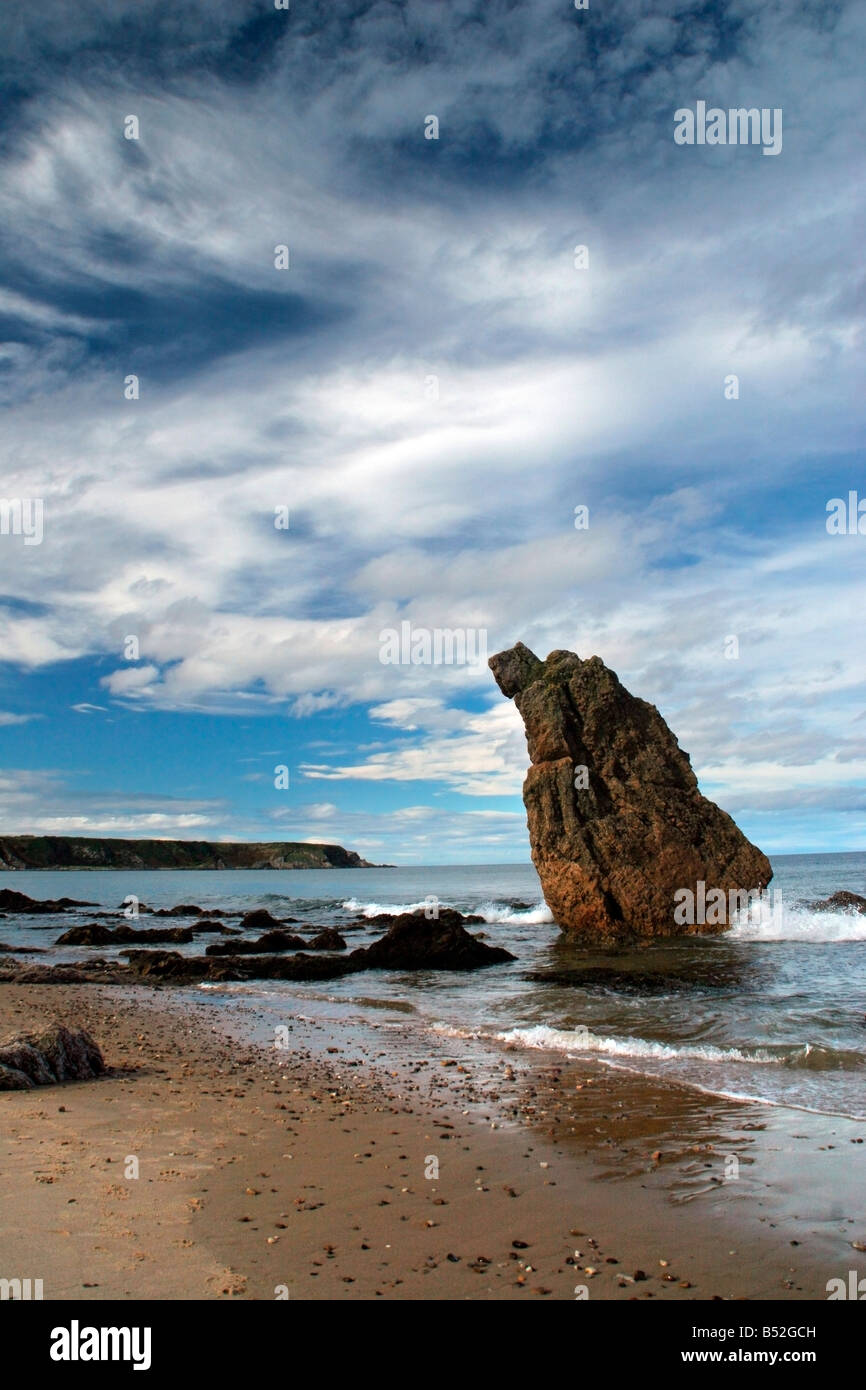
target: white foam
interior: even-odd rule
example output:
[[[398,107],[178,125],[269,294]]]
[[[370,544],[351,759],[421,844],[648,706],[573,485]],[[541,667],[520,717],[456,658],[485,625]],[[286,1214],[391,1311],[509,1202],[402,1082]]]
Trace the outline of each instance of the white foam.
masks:
[[[431,1025],[431,1031],[441,1036],[465,1039],[478,1039],[484,1037],[494,1038],[495,1034],[485,1034],[478,1030],[458,1027],[444,1023],[436,1022]]]
[[[477,913],[489,924],[534,925],[553,923],[553,917],[548,905],[541,903],[530,909],[521,910],[486,902],[477,909]]]
[[[380,915],[399,915],[425,909],[429,905],[427,899],[405,904],[382,904],[375,902],[364,903],[356,898],[350,898],[342,903],[342,909],[368,918]]]
[[[446,1024],[434,1024],[434,1031],[445,1036],[479,1039],[485,1036],[498,1042],[533,1049],[571,1053],[592,1053],[615,1057],[666,1060],[693,1060],[717,1063],[742,1062],[752,1064],[776,1064],[783,1060],[760,1049],[745,1051],[735,1048],[720,1048],[709,1045],[674,1045],[628,1037],[615,1038],[594,1034],[589,1029],[563,1030],[544,1025],[520,1028],[485,1035],[474,1030],[462,1030]]]
[[[866,915],[843,911],[819,912],[778,902],[773,908],[762,902],[755,910],[742,912],[727,934],[728,939],[744,941],[787,941],[807,943],[834,943],[866,941]]]
[[[480,916],[487,924],[534,925],[554,922],[547,904],[541,903],[527,910],[518,910],[491,902],[486,902],[469,912],[458,909],[464,916],[473,915]],[[373,902],[363,902],[354,897],[342,902],[342,909],[368,918],[380,915],[397,915],[428,909],[429,899],[396,905]],[[449,906],[439,901],[439,907],[443,909]]]

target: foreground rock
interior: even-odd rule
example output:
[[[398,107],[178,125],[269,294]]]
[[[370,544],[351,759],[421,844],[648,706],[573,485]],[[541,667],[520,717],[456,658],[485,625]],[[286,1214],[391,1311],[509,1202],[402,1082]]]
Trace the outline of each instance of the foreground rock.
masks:
[[[690,762],[655,706],[631,695],[597,656],[584,661],[568,651],[553,651],[544,663],[521,643],[490,658],[489,665],[502,692],[514,701],[524,721],[531,764],[523,787],[533,859],[546,900],[558,925],[569,933],[603,941],[725,930],[730,915],[726,910],[721,921],[697,922],[682,894],[698,895],[698,884],[723,893],[726,906],[731,895],[765,888],[773,873],[768,860],[740,831],[728,814],[701,795]]]
[[[103,1074],[106,1068],[100,1049],[90,1034],[84,1029],[72,1031],[61,1025],[54,1025],[41,1033],[21,1035],[0,1045],[0,1090],[15,1090],[73,1080],[89,1079]]]

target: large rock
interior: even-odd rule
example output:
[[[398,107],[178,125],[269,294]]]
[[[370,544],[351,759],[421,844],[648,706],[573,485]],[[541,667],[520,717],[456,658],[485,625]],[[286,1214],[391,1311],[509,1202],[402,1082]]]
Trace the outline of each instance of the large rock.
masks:
[[[101,1075],[105,1072],[106,1068],[100,1048],[86,1029],[71,1030],[61,1025],[54,1025],[38,1034],[30,1035],[30,1039],[59,1081],[82,1080]]]
[[[52,1025],[41,1033],[21,1035],[9,1040],[0,1047],[0,1090],[24,1089],[71,1080],[88,1079],[103,1074],[106,1068],[100,1049],[90,1034],[85,1029],[71,1030],[62,1025]]]
[[[489,665],[502,692],[514,701],[524,721],[531,764],[523,787],[533,860],[555,921],[567,932],[603,941],[724,930],[727,922],[675,921],[675,908],[686,900],[674,896],[683,889],[700,898],[699,882],[726,895],[765,888],[773,873],[767,857],[744,837],[728,814],[701,795],[689,760],[655,706],[631,695],[597,656],[584,661],[570,651],[553,651],[544,663],[521,643],[490,658]]]

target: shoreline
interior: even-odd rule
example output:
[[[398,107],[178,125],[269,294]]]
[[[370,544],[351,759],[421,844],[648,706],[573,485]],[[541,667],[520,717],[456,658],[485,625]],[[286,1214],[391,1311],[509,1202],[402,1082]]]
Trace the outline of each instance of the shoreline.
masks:
[[[91,1029],[112,1071],[107,1078],[0,1096],[5,1205],[17,1222],[0,1236],[0,1276],[43,1278],[45,1298],[135,1299],[288,1298],[508,1299],[526,1297],[628,1299],[826,1299],[826,1282],[853,1269],[866,1274],[866,1257],[849,1243],[866,1235],[858,1217],[849,1143],[866,1138],[866,1126],[798,1113],[795,1138],[787,1112],[722,1100],[612,1069],[506,1049],[484,1074],[445,1037],[429,1040],[424,1062],[384,1035],[371,1045],[347,1027],[307,1021],[290,1000],[289,1049],[281,1053],[250,1041],[256,1009],[235,1001],[228,1011],[200,992],[112,986],[7,984],[0,987],[0,1034],[24,1031],[51,1018]],[[830,1209],[797,1214],[802,1188],[786,1192],[789,1165],[817,1160],[826,1174],[828,1150],[837,1150]],[[720,1181],[719,1165],[734,1155],[742,1165],[737,1181]],[[135,1157],[140,1177],[126,1176]]]

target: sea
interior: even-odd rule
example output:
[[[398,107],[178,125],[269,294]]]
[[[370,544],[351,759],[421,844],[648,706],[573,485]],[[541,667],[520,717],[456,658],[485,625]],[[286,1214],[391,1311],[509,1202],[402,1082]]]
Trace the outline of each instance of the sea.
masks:
[[[131,894],[154,909],[184,903],[222,911],[229,926],[251,908],[266,907],[275,918],[294,917],[300,930],[330,925],[346,930],[349,948],[367,944],[384,932],[372,917],[439,905],[484,919],[467,928],[514,953],[514,962],[468,973],[374,971],[316,984],[279,981],[224,983],[182,987],[223,1010],[237,1000],[255,1004],[260,1037],[291,1019],[315,1020],[321,1034],[348,1022],[381,1042],[381,1056],[391,1048],[423,1054],[431,1045],[529,1053],[586,1060],[727,1098],[866,1120],[866,916],[850,911],[820,911],[810,904],[844,888],[866,896],[866,852],[774,856],[772,893],[720,935],[690,937],[629,949],[587,949],[566,941],[553,922],[531,863],[295,871],[72,871],[2,872],[0,884],[41,900],[67,896],[99,905],[61,915],[0,919],[0,941],[49,950],[39,963],[112,955],[108,948],[55,947],[59,932],[104,910],[108,926]],[[214,937],[200,936],[194,945],[166,948],[199,954]],[[146,928],[157,924],[144,913],[131,925]]]

